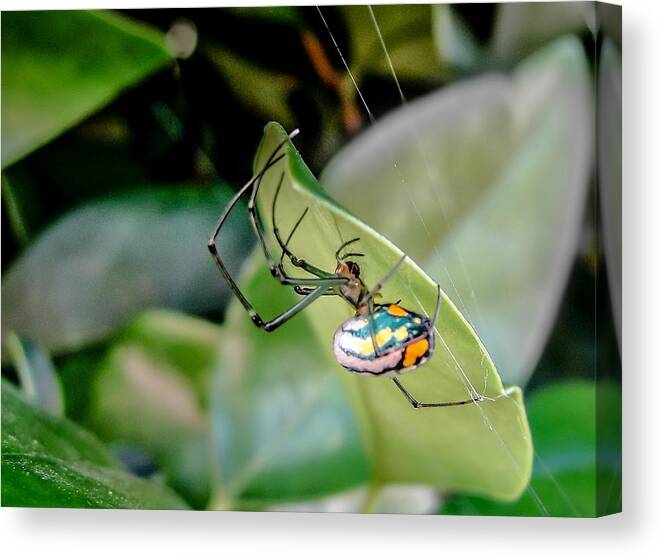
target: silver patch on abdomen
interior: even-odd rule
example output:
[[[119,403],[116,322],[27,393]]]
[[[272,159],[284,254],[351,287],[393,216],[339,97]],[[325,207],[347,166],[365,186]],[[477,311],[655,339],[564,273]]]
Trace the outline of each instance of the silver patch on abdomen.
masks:
[[[371,359],[359,357],[348,352],[355,352],[354,348],[357,338],[349,332],[345,332],[340,327],[335,334],[334,338],[333,349],[336,360],[344,367],[352,372],[383,376],[393,375],[397,374],[397,368],[403,356],[403,350],[394,350],[385,355]]]

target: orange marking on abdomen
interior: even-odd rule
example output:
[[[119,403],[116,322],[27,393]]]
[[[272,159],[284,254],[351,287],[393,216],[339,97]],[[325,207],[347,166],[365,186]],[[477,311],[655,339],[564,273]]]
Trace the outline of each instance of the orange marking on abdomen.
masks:
[[[402,365],[404,367],[409,367],[415,364],[418,360],[420,358],[426,354],[429,348],[429,341],[425,338],[411,344],[406,348],[404,358]]]
[[[402,317],[408,316],[408,312],[405,310],[400,306],[396,304],[391,304],[388,308],[388,313],[393,316]]]

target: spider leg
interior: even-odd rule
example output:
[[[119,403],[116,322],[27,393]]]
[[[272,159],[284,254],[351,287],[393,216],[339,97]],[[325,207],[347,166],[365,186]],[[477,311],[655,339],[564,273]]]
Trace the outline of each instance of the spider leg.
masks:
[[[372,300],[368,300],[368,309],[367,316],[368,326],[370,334],[375,355],[380,358],[383,354],[380,349],[377,342],[376,335],[374,328],[373,312],[374,308],[373,305]]]
[[[291,240],[293,236],[296,231],[309,210],[309,208],[306,208],[296,222],[294,226],[290,232],[284,244],[285,247],[288,247]],[[282,245],[280,234],[278,229],[274,227],[274,233],[279,244]],[[281,251],[281,256],[279,262],[280,267],[282,267],[286,253],[283,248]]]
[[[240,199],[255,183],[261,176],[284,157],[284,155],[276,156],[281,147],[298,131],[296,130],[274,150],[273,154],[269,158],[261,171],[253,177],[243,186],[239,190],[230,201],[221,215],[216,225],[208,242],[208,248],[216,264],[232,291],[251,316],[255,322],[256,313],[235,282],[226,268],[218,253],[216,242],[222,227],[233,209]]]
[[[249,314],[254,323],[268,332],[278,327],[313,302],[327,291],[328,287],[342,283],[346,280],[333,275],[311,278],[294,279],[289,277],[282,277],[286,284],[316,286],[305,298],[280,315],[269,321],[264,321],[244,295],[228,271],[218,253],[216,241],[223,226],[229,215],[242,196],[252,187],[254,195],[255,185],[267,171],[282,159],[285,155],[278,155],[278,152],[285,143],[298,132],[297,130],[289,135],[287,139],[281,142],[271,155],[260,172],[251,178],[232,198],[223,212],[208,242],[208,248],[217,266],[234,294]]]
[[[307,272],[318,277],[326,277],[337,276],[321,269],[311,264],[306,261],[295,256],[288,247],[288,244],[296,230],[307,213],[308,209],[304,210],[303,214],[300,216],[289,235],[286,242],[281,238],[280,231],[275,218],[277,202],[281,189],[284,177],[284,173],[282,173],[272,202],[272,223],[274,235],[282,251],[281,262],[283,257],[287,256],[293,266],[301,268]],[[281,264],[275,272],[279,272],[285,274]]]
[[[310,305],[325,293],[327,289],[321,286],[311,292],[287,310],[278,316],[267,322],[257,323],[256,324],[266,331],[271,332],[283,324]]]
[[[393,381],[398,388],[404,395],[412,406],[417,409],[420,408],[435,408],[446,407],[461,406],[473,403],[479,403],[485,400],[484,396],[478,395],[474,398],[458,401],[431,403],[425,403],[417,401],[404,387],[397,378],[393,378]]]
[[[375,296],[392,277],[407,257],[405,253],[398,261],[388,273],[366,294],[359,300],[358,305],[363,305],[371,302]]]
[[[425,403],[417,401],[406,389],[397,378],[393,378],[393,382],[404,395],[414,408],[433,408],[461,406],[473,403],[479,403],[485,400],[485,397],[476,393],[472,398],[459,401],[432,403]],[[430,354],[434,350],[435,326],[440,313],[441,301],[441,290],[439,285],[437,285],[437,298],[434,315],[430,322],[427,331],[427,337],[430,343]],[[420,337],[411,340],[416,343]]]
[[[309,294],[315,290],[314,288],[305,287],[298,285],[294,285],[294,291],[298,294],[304,296]],[[321,296],[329,296],[331,295],[336,296],[337,294],[336,290],[330,286]]]
[[[359,241],[361,239],[357,237],[352,239],[351,239],[342,243],[336,251],[335,255],[336,259],[338,262],[350,255],[353,255],[351,254],[345,254],[344,256],[340,257],[340,252],[347,246]]]

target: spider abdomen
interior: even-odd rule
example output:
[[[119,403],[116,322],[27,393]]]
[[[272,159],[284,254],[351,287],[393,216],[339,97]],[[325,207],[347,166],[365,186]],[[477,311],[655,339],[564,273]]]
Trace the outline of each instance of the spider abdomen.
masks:
[[[428,318],[407,310],[397,304],[377,305],[372,315],[373,338],[370,329],[368,316],[357,315],[343,323],[334,334],[334,354],[339,364],[353,372],[381,376],[390,376],[411,370],[426,362],[433,352],[434,347],[433,336],[429,336],[430,322]],[[377,347],[375,351],[375,340]]]

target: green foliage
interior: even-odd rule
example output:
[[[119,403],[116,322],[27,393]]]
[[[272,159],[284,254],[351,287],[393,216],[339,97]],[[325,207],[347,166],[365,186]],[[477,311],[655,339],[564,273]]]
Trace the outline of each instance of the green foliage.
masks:
[[[45,412],[56,416],[64,414],[64,403],[62,389],[49,354],[35,342],[10,333],[6,344],[13,364],[16,370],[23,388],[24,396],[36,406]]]
[[[208,405],[210,377],[220,336],[218,328],[210,323],[182,314],[160,310],[144,313],[128,325],[111,344],[105,356],[93,374],[89,411],[86,421],[87,426],[104,440],[118,447],[146,452],[155,459],[166,481],[198,508],[205,505],[209,496],[211,477],[211,463],[209,440]]]
[[[380,31],[398,78],[403,79],[436,80],[444,76],[443,68],[434,54],[431,21],[431,5],[408,5],[404,11],[398,5],[354,6],[343,6],[341,10],[347,29],[350,41],[349,67],[359,83],[366,74],[373,73],[391,77],[391,68],[384,54],[378,33]],[[378,31],[370,12],[370,7],[378,24]],[[396,96],[396,90],[393,84],[393,95]]]
[[[138,479],[123,471],[103,445],[98,440],[68,420],[48,416],[32,407],[24,401],[11,385],[3,381],[2,386],[2,504],[6,506],[120,508],[145,508],[149,509],[186,508],[185,504],[170,490],[156,482]]]
[[[621,466],[618,457],[621,397],[618,389],[613,384],[603,384],[598,394],[593,383],[568,381],[544,388],[534,393],[526,404],[535,445],[536,458],[533,476],[530,486],[520,499],[508,505],[473,497],[456,497],[449,500],[442,509],[443,514],[471,514],[491,515],[592,517],[597,515],[598,474],[602,474],[609,483],[604,489],[617,486],[621,480]],[[609,499],[601,512],[616,512],[619,505],[618,494],[614,490],[606,495]],[[600,414],[597,422],[597,401],[611,412]]]
[[[589,72],[581,44],[574,38],[562,38],[520,64],[510,78],[495,75],[479,77],[446,88],[395,111],[341,151],[326,167],[321,179],[330,194],[399,246],[443,286],[480,335],[506,381],[525,383],[544,345],[577,250],[592,154],[591,109]]]
[[[291,76],[269,71],[254,64],[234,53],[226,49],[218,47],[207,47],[206,51],[210,58],[217,66],[240,100],[248,107],[259,112],[262,116],[275,118],[290,126],[294,121],[294,117],[288,105],[288,99],[297,84],[297,80]]]
[[[341,383],[336,363],[328,357],[327,350],[331,337],[319,340],[311,331],[310,323],[304,315],[295,318],[272,334],[267,334],[254,326],[241,306],[235,300],[230,306],[219,349],[213,388],[213,414],[214,442],[218,449],[219,475],[214,504],[216,508],[231,508],[239,499],[250,506],[281,501],[307,499],[345,489],[367,481],[368,467],[353,407]],[[248,296],[265,315],[272,316],[294,302],[294,297],[274,280],[264,265],[262,254],[256,252],[243,282]]]
[[[429,484],[441,489],[463,489],[503,499],[515,498],[526,485],[531,464],[531,446],[519,389],[504,390],[489,356],[472,330],[447,297],[443,294],[443,307],[437,328],[439,335],[437,351],[429,363],[402,380],[419,399],[427,401],[462,400],[470,397],[471,386],[494,400],[449,410],[414,410],[389,380],[351,376],[336,366],[330,349],[333,333],[339,324],[351,315],[351,308],[333,298],[321,299],[295,320],[314,332],[323,349],[318,358],[332,363],[352,395],[352,401],[360,418],[374,482],[412,482]],[[334,252],[343,240],[359,236],[362,240],[356,246],[366,254],[361,274],[368,284],[374,284],[387,273],[401,256],[401,252],[376,232],[342,209],[326,196],[292,145],[288,144],[285,158],[263,178],[260,193],[262,215],[270,215],[272,197],[281,174],[284,179],[277,215],[278,225],[286,233],[307,206],[311,211],[290,243],[291,249],[299,256],[324,269],[334,269]],[[409,258],[383,290],[383,300],[403,300],[404,305],[416,311],[432,312],[437,290],[432,282]],[[259,169],[286,133],[278,124],[269,124],[255,161],[255,169]],[[290,346],[310,342],[310,335],[299,335],[299,342],[284,339],[280,330],[268,344],[271,355],[275,343]],[[263,273],[259,287],[267,292],[272,289],[273,280]],[[315,374],[317,370],[301,365],[294,358],[299,373]],[[261,368],[258,361],[250,365],[254,373]],[[476,458],[476,454],[490,454],[488,459]]]
[[[448,4],[438,4],[431,7],[433,16],[433,34],[439,58],[451,68],[464,72],[472,72],[495,66],[511,66],[560,36],[575,33],[588,32],[589,19],[596,17],[596,5],[586,2],[575,2],[565,5],[555,2],[526,2],[518,3],[504,2],[496,4],[493,28],[488,39],[482,42],[471,31],[470,27],[461,15],[463,6]]]
[[[2,39],[2,168],[13,163],[79,122],[91,113],[107,103],[126,87],[137,83],[172,60],[163,45],[162,35],[148,27],[109,12],[63,11],[3,12]]]
[[[226,204],[231,194],[228,188],[198,188],[190,186],[176,189],[151,188],[91,203],[68,214],[36,240],[2,279],[2,333],[12,330],[40,341],[51,350],[73,349],[106,336],[143,308],[164,306],[197,312],[218,308],[227,294],[210,259],[204,242],[221,208]],[[235,269],[239,259],[251,242],[246,221],[234,221],[224,239],[229,247],[225,251],[230,267]]]
[[[16,506],[229,509],[432,513],[461,514],[592,515],[620,510],[620,389],[605,380],[594,390],[594,334],[599,335],[599,377],[618,380],[619,358],[605,288],[593,296],[594,277],[608,277],[616,322],[619,317],[617,227],[621,78],[619,11],[584,3],[570,7],[525,4],[373,6],[322,7],[322,12],[376,120],[360,129],[361,102],[316,7],[233,8],[220,10],[2,13],[3,252],[2,308],[3,374],[22,386],[2,382],[2,504]],[[479,405],[414,411],[390,380],[350,375],[336,363],[331,348],[333,332],[353,311],[339,299],[326,296],[270,335],[256,328],[215,270],[205,244],[223,206],[248,177],[252,153],[268,119],[303,130],[296,146],[317,172],[344,142],[351,141],[323,172],[324,193],[294,147],[286,145],[286,158],[266,175],[257,201],[266,230],[271,231],[271,201],[281,171],[285,180],[276,218],[285,236],[306,206],[311,208],[290,244],[296,254],[331,272],[340,242],[359,235],[361,275],[371,287],[391,268],[403,249],[410,257],[384,289],[382,301],[398,300],[413,311],[432,312],[436,299],[435,281],[444,288],[436,353],[426,365],[400,379],[422,401],[464,400],[476,390],[489,398]],[[263,317],[272,318],[300,298],[270,276],[240,203],[217,241],[223,258]],[[591,178],[594,96],[606,118],[597,123],[599,196],[606,254],[577,252],[579,230],[596,237],[598,224],[582,216]],[[173,40],[177,18],[185,18],[193,51],[175,62]],[[269,124],[254,162],[256,171],[285,133],[279,125]],[[584,48],[597,30],[604,38],[598,60],[586,59]],[[406,101],[401,101],[379,30]],[[502,385],[528,383],[525,407],[519,387]]]

